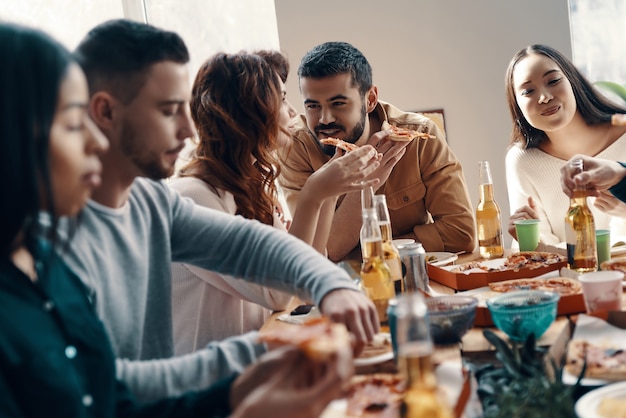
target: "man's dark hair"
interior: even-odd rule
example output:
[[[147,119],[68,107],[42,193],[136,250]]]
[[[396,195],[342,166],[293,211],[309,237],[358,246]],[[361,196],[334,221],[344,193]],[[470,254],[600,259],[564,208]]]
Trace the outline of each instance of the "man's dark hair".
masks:
[[[189,62],[189,52],[182,38],[174,32],[166,31],[150,25],[123,19],[106,21],[92,29],[81,42],[74,53],[77,60],[86,74],[91,93],[101,90],[108,91],[124,103],[132,101],[146,81],[148,72],[151,66],[160,62],[169,61],[184,64]]]
[[[319,79],[346,73],[351,73],[352,85],[357,87],[361,95],[365,95],[368,90],[372,87],[372,70],[370,65],[366,58],[360,51],[350,44],[345,42],[326,42],[315,47],[306,53],[302,59],[298,69],[298,74],[299,78],[310,78]]]

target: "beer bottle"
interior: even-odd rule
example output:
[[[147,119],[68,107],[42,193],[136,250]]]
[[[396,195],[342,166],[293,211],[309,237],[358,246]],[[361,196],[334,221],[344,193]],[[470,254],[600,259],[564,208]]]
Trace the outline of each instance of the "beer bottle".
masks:
[[[493,258],[502,257],[504,254],[500,209],[494,198],[493,183],[488,161],[479,161],[479,176],[480,198],[476,211],[476,220],[480,255],[484,258]]]
[[[389,301],[395,296],[394,287],[389,267],[385,261],[384,256],[381,234],[376,210],[373,206],[373,192],[370,187],[370,191],[364,191],[362,200],[363,204],[362,215],[363,220],[360,232],[360,241],[363,260],[360,273],[361,283],[367,295],[376,307],[382,325],[388,325],[387,309]]]
[[[390,270],[391,278],[394,282],[395,292],[398,294],[402,292],[402,269],[399,252],[392,242],[392,229],[385,194],[374,195],[374,205],[377,211],[379,225],[381,233],[384,258]]]
[[[595,225],[593,215],[587,204],[587,200],[586,191],[584,186],[578,186],[573,192],[573,196],[570,200],[570,205],[565,217],[565,234],[567,246],[567,252],[569,268],[580,273],[595,271],[597,268],[597,253],[595,237]],[[569,162],[569,169],[572,174],[576,174],[583,171],[583,163],[582,159],[576,159]]]
[[[406,293],[397,298],[397,304],[395,309],[398,352],[398,367],[406,383],[406,389],[401,406],[400,416],[404,418],[453,418],[453,411],[437,388],[437,381],[432,360],[433,346],[431,337],[426,305],[420,293]]]

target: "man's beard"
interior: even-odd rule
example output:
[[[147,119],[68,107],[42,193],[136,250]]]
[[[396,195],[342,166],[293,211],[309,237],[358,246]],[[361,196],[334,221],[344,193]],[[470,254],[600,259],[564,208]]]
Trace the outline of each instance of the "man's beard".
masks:
[[[162,165],[160,154],[146,150],[136,142],[136,138],[135,131],[131,125],[126,121],[124,121],[121,133],[120,144],[123,154],[127,156],[134,165],[140,170],[142,175],[153,180],[158,180],[166,178],[173,174],[174,167],[167,168]]]
[[[359,122],[354,127],[343,139],[345,141],[351,143],[357,142],[364,132],[367,114],[365,103],[363,101],[361,109],[361,117]],[[338,124],[333,123],[326,125],[317,125],[315,128],[315,136],[319,143],[319,131],[328,129],[329,130],[335,130],[346,131],[345,126]],[[322,149],[327,155],[332,156],[335,154],[336,148],[330,145],[322,145]]]

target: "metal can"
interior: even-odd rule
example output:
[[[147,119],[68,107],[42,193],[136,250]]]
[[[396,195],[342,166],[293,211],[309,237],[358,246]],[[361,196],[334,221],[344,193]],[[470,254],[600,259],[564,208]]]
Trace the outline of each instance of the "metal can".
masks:
[[[415,292],[419,290],[429,294],[429,279],[426,268],[426,254],[421,243],[412,243],[398,246],[402,266],[403,280],[403,286],[404,292]]]

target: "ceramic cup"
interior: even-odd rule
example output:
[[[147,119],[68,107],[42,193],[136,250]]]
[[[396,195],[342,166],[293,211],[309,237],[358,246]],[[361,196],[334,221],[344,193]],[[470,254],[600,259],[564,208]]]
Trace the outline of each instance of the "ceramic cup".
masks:
[[[584,300],[587,313],[592,313],[598,311],[617,311],[621,310],[622,293],[622,282],[624,278],[624,273],[620,271],[608,270],[588,273],[579,276],[579,281],[581,282]]]
[[[534,251],[538,245],[540,237],[540,219],[526,219],[524,220],[518,220],[514,222],[520,251]]]

